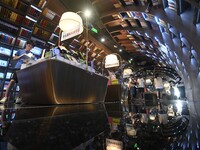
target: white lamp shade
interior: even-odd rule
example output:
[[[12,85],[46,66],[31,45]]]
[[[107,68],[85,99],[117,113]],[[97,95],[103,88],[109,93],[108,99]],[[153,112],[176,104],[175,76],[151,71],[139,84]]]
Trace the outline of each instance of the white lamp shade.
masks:
[[[127,78],[130,77],[131,74],[133,74],[132,69],[128,68],[126,68],[125,70],[124,68],[123,74],[123,78]]]
[[[105,61],[105,68],[108,68],[115,67],[119,66],[119,61],[116,55],[114,54],[109,54],[111,55],[107,55]]]
[[[78,26],[83,26],[82,18],[76,13],[72,12],[66,12],[64,13],[63,13],[61,17],[59,22],[59,26],[62,31],[68,31],[73,29]]]
[[[63,13],[59,22],[59,26],[60,28],[63,32],[61,39],[61,41],[68,39],[77,35],[83,32],[83,23],[82,19],[77,13],[71,12],[66,12],[64,13]]]
[[[155,120],[156,116],[155,114],[150,114],[149,117],[150,120]]]

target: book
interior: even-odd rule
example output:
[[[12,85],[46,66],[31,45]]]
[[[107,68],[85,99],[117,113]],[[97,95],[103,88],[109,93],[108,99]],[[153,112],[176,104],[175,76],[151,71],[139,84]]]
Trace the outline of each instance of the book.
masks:
[[[19,59],[30,60],[32,60],[34,57],[35,56],[31,53],[27,53],[29,54],[23,54],[19,56]]]

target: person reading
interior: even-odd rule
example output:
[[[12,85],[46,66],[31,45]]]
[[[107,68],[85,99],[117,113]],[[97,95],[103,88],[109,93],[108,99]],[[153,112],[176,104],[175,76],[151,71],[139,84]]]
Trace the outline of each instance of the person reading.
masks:
[[[17,61],[16,66],[15,64],[14,70],[10,78],[10,81],[6,90],[5,95],[0,101],[0,103],[4,103],[3,104],[8,101],[9,101],[8,96],[9,98],[10,91],[16,82],[17,84],[18,82],[16,71],[19,70],[20,70],[22,64],[24,63],[28,63],[31,58],[34,58],[34,56],[31,52],[31,50],[34,46],[35,45],[33,41],[31,39],[29,42],[28,40],[25,46],[25,49],[18,50],[15,54],[15,56],[13,58],[14,61]]]

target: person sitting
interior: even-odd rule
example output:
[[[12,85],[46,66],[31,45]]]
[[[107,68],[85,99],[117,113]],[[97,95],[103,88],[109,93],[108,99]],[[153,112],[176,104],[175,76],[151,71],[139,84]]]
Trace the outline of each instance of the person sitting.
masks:
[[[15,57],[14,55],[13,60],[16,60],[17,62],[14,68],[15,68],[10,78],[10,81],[6,90],[5,95],[0,101],[0,103],[4,103],[3,104],[8,101],[9,101],[8,96],[9,98],[10,91],[16,82],[17,84],[18,82],[16,71],[19,70],[20,70],[22,64],[24,63],[28,63],[28,57],[21,57],[22,55],[27,54],[29,56],[34,57],[34,56],[31,52],[30,50],[33,48],[35,44],[34,43],[31,39],[29,42],[28,40],[25,46],[25,49],[18,50],[15,54]]]

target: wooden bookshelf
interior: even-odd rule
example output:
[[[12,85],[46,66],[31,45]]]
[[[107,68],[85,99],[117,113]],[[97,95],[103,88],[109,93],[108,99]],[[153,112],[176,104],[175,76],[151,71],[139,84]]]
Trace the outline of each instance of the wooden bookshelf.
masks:
[[[1,97],[3,94],[3,89],[5,89],[7,80],[6,76],[8,72],[13,72],[10,65],[12,57],[17,50],[24,48],[25,44],[27,40],[31,39],[35,42],[36,46],[42,49],[52,44],[56,45],[58,41],[58,37],[60,30],[57,26],[60,18],[60,16],[47,7],[48,6],[48,0],[14,0],[16,1],[10,0],[0,0],[0,19],[1,17],[0,26],[0,45],[1,43],[0,52],[0,62],[3,60],[7,62],[6,66],[1,67],[0,63],[0,82],[2,86],[0,87],[0,91]],[[53,12],[53,18],[48,14]]]

